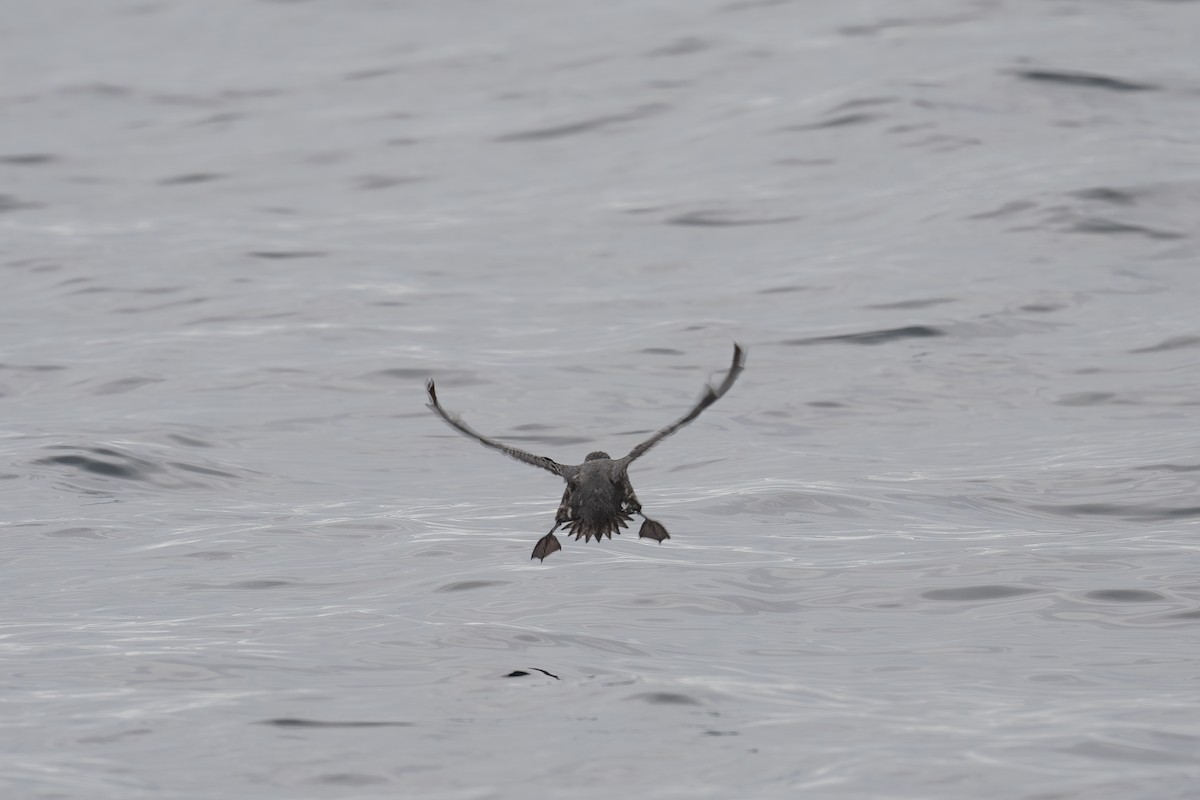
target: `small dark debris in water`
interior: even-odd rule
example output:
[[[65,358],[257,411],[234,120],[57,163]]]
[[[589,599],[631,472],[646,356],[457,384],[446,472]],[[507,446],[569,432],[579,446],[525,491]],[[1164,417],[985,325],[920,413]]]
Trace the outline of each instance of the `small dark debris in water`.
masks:
[[[1050,313],[1061,310],[1066,307],[1064,305],[1052,303],[1031,303],[1019,307],[1019,310],[1034,313]]]
[[[1019,77],[1026,80],[1065,84],[1070,86],[1128,92],[1151,91],[1160,88],[1155,85],[1130,81],[1092,73],[1039,69],[1018,70],[1015,74]]]
[[[503,676],[507,678],[522,677],[530,675],[530,672],[522,670],[513,670],[513,671]],[[548,671],[538,668],[529,668],[535,671],[539,672],[556,680],[561,680],[558,676],[548,672]]]
[[[859,333],[805,338],[801,339],[785,340],[782,344],[800,346],[805,345],[834,343],[841,343],[861,345],[876,345],[907,338],[931,338],[947,335],[940,329],[929,326],[917,325]]]
[[[714,737],[735,736],[740,735],[738,731],[734,731],[705,730],[702,735]]]
[[[1155,602],[1165,600],[1165,596],[1157,592],[1144,590],[1116,589],[1109,590],[1098,590],[1085,593],[1084,596],[1089,599],[1107,602],[1125,603],[1134,602]]]
[[[702,705],[699,701],[692,697],[681,693],[663,692],[650,692],[634,695],[628,699],[641,700],[651,704],[674,705]]]
[[[679,350],[671,348],[651,347],[642,349],[640,352],[653,355],[683,355],[683,352]]]
[[[248,255],[256,258],[277,260],[309,258],[322,257],[328,254],[321,251],[252,251]]]
[[[298,718],[278,718],[260,721],[258,724],[270,725],[287,728],[363,728],[386,727],[412,727],[415,723],[407,722],[385,721],[323,721]]]

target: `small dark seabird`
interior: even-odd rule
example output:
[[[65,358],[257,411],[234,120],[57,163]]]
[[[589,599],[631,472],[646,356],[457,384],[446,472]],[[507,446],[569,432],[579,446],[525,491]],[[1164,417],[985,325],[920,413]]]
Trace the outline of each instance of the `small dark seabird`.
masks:
[[[456,430],[519,461],[547,470],[563,478],[567,484],[552,530],[536,543],[531,558],[543,559],[562,548],[554,533],[561,525],[578,540],[581,536],[587,541],[620,532],[636,513],[644,519],[638,536],[661,541],[670,538],[665,526],[645,516],[628,476],[629,465],[661,441],[695,419],[703,411],[727,393],[744,367],[745,349],[735,343],[732,364],[719,386],[707,385],[698,403],[685,415],[636,446],[623,458],[613,459],[603,451],[590,452],[581,465],[564,465],[482,436],[440,405],[433,380],[428,381],[429,408]]]

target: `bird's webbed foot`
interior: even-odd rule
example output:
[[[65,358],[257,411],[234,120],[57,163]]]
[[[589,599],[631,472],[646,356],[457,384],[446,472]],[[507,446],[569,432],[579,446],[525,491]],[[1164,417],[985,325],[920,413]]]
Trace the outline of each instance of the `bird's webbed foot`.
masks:
[[[660,542],[670,538],[669,534],[666,529],[662,524],[643,515],[644,521],[639,532],[639,538],[650,538]]]
[[[549,555],[562,549],[559,541],[552,532],[540,539],[535,546],[530,559],[536,558],[542,560]]]

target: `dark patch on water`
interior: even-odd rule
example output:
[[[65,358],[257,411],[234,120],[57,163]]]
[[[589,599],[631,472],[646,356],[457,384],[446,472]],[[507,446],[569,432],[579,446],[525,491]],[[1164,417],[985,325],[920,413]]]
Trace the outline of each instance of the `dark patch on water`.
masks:
[[[1192,335],[1185,335],[1183,336],[1171,337],[1155,345],[1131,350],[1129,352],[1134,354],[1141,353],[1150,353],[1174,350],[1194,347],[1200,344],[1200,336]]]
[[[649,57],[667,57],[688,55],[705,51],[713,47],[710,43],[703,39],[696,37],[683,37],[667,45],[652,49],[645,54]]]
[[[5,194],[0,194],[0,213],[12,212],[16,211],[34,209],[41,207],[41,204],[23,201],[14,196]]]
[[[1194,609],[1192,610],[1177,612],[1167,615],[1172,618],[1192,620],[1191,619],[1200,620],[1200,609]]]
[[[881,310],[902,310],[921,309],[958,301],[954,298],[930,298],[928,299],[917,299],[905,301],[899,301],[887,303],[866,305],[864,308]]]
[[[1145,466],[1134,468],[1138,470],[1176,472],[1189,472],[1200,471],[1200,465],[1182,465],[1168,464],[1164,463]]]
[[[1106,602],[1123,603],[1155,602],[1166,600],[1165,596],[1157,592],[1144,590],[1112,589],[1108,590],[1098,590],[1087,592],[1083,596],[1089,599]]]
[[[206,561],[218,561],[229,560],[235,558],[237,554],[227,551],[196,551],[185,555],[186,558],[194,558]]]
[[[240,477],[234,474],[213,468],[179,462],[169,462],[170,466],[185,471],[208,476],[235,479]]]
[[[729,731],[707,730],[703,731],[702,735],[714,737],[718,737],[737,736],[741,734],[737,731]]]
[[[248,117],[247,114],[234,112],[221,112],[204,117],[191,124],[198,126],[222,124],[236,122]]]
[[[1194,768],[1196,757],[1193,746],[1188,752],[1174,753],[1142,746],[1129,745],[1116,742],[1089,741],[1080,744],[1058,749],[1063,753],[1085,757],[1093,763],[1102,764],[1114,762],[1120,762],[1142,764],[1177,765]]]
[[[1146,226],[1116,221],[1098,217],[1084,217],[1073,221],[1068,226],[1069,230],[1080,233],[1110,235],[1135,235],[1156,240],[1176,240],[1186,238],[1184,235],[1176,232],[1157,229]]]
[[[560,125],[505,134],[495,138],[496,142],[512,142],[533,141],[567,137],[596,131],[624,123],[635,121],[664,112],[670,107],[664,104],[645,104],[627,112],[606,115]]]
[[[356,184],[359,189],[369,191],[382,190],[424,182],[426,178],[415,176],[366,175],[356,180]]]
[[[973,602],[1004,599],[1036,593],[1040,590],[1023,587],[1003,585],[981,585],[979,586],[930,590],[922,593],[921,596],[931,600],[961,602]]]
[[[710,210],[700,210],[671,217],[666,220],[666,224],[682,226],[713,227],[731,227],[772,225],[788,223],[800,220],[801,216],[763,217],[745,217],[724,211]]]
[[[132,391],[147,385],[164,382],[162,378],[149,378],[131,377],[108,382],[92,390],[92,394],[101,396],[108,395],[120,394]]]
[[[219,588],[224,588],[244,590],[263,590],[279,588],[289,586],[295,586],[302,585],[294,581],[274,579],[255,579],[231,583]]]
[[[648,348],[644,348],[639,352],[652,355],[684,355],[683,351],[671,348],[652,347]]]
[[[179,434],[169,434],[167,438],[186,446],[202,448],[208,448],[213,446],[207,442]]]
[[[1086,504],[1056,505],[1041,505],[1032,507],[1058,516],[1099,516],[1142,521],[1166,521],[1200,516],[1200,506],[1170,508],[1147,505],[1122,505],[1099,503],[1090,503]]]
[[[0,156],[0,163],[4,164],[20,166],[30,166],[46,164],[56,161],[57,157],[48,154],[40,153],[31,153],[27,154],[17,154]]]
[[[1105,392],[1080,392],[1067,395],[1053,402],[1058,405],[1077,407],[1114,404],[1121,404],[1116,394]]]
[[[394,75],[402,72],[402,67],[377,67],[348,72],[342,78],[347,81],[358,81],[367,80]]]
[[[223,179],[227,176],[219,173],[188,173],[161,179],[157,184],[167,186],[186,185],[204,183]]]
[[[94,455],[82,455],[77,454],[52,456],[36,460],[32,463],[71,467],[91,474],[128,480],[146,480],[150,473],[156,472],[160,469],[149,462],[105,448],[94,448],[86,451]],[[103,460],[95,455],[116,460]]]
[[[247,254],[255,258],[276,260],[295,259],[314,258],[327,256],[328,253],[321,251],[252,251]]]
[[[838,115],[818,122],[786,126],[780,130],[787,131],[805,131],[844,127],[869,123],[882,119],[883,115],[866,112],[857,112]]]
[[[412,727],[416,724],[410,722],[388,721],[324,721],[299,718],[276,718],[261,721],[255,724],[269,725],[284,728],[306,728],[319,729],[342,728],[367,728],[390,727]]]
[[[47,532],[43,535],[50,537],[76,538],[87,539],[103,539],[108,537],[92,528],[86,527],[71,527]]]
[[[680,693],[664,692],[648,692],[631,696],[627,699],[634,700],[639,700],[650,704],[669,705],[690,705],[697,706],[701,705],[700,701],[688,695]]]
[[[1125,92],[1153,91],[1160,88],[1152,84],[1138,82],[1092,73],[1060,70],[1038,69],[1025,69],[1014,72],[1018,77],[1026,80],[1059,84],[1083,88]]]
[[[916,325],[858,333],[785,340],[781,344],[800,346],[817,344],[840,343],[860,345],[878,345],[893,341],[912,338],[929,338],[945,336],[946,332],[932,326]]]
[[[996,208],[989,211],[981,212],[969,215],[965,218],[973,220],[979,220],[1005,217],[1035,208],[1037,204],[1027,201],[1012,201],[1003,204]]]
[[[809,291],[811,287],[792,285],[785,286],[775,287],[759,290],[758,294],[770,295],[771,294],[779,294],[800,292],[805,291]]]
[[[1066,307],[1062,304],[1046,303],[1034,303],[1020,306],[1018,310],[1034,313],[1051,313],[1061,310]]]
[[[77,739],[81,743],[90,744],[94,743],[99,744],[105,744],[115,742],[128,737],[146,735],[153,733],[154,731],[148,728],[138,728],[108,735],[90,736]]]
[[[1132,191],[1107,187],[1095,187],[1069,193],[1073,196],[1081,199],[1090,200],[1125,206],[1131,206],[1135,204],[1135,197]]]
[[[470,580],[446,584],[436,589],[435,592],[449,592],[464,591],[493,586],[509,585],[510,581],[476,580]]]
[[[0,363],[0,370],[5,370],[17,372],[39,372],[60,371],[67,368],[60,365],[19,365]]]

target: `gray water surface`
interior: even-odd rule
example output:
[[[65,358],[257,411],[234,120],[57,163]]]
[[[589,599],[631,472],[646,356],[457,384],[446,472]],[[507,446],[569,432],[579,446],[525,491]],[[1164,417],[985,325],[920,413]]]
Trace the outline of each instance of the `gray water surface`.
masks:
[[[96,2],[0,3],[0,459],[2,795],[14,798],[1120,798],[1193,798],[1200,783],[1200,269],[1200,4],[1187,2],[609,2]],[[662,546],[627,534],[601,544],[572,541],[541,565],[528,552],[551,526],[562,483],[460,437],[425,409],[424,381],[436,377],[443,403],[481,431],[567,464],[598,448],[619,454],[685,411],[728,360],[734,339],[749,346],[748,369],[727,397],[635,465],[632,477],[646,510],[673,533]]]

